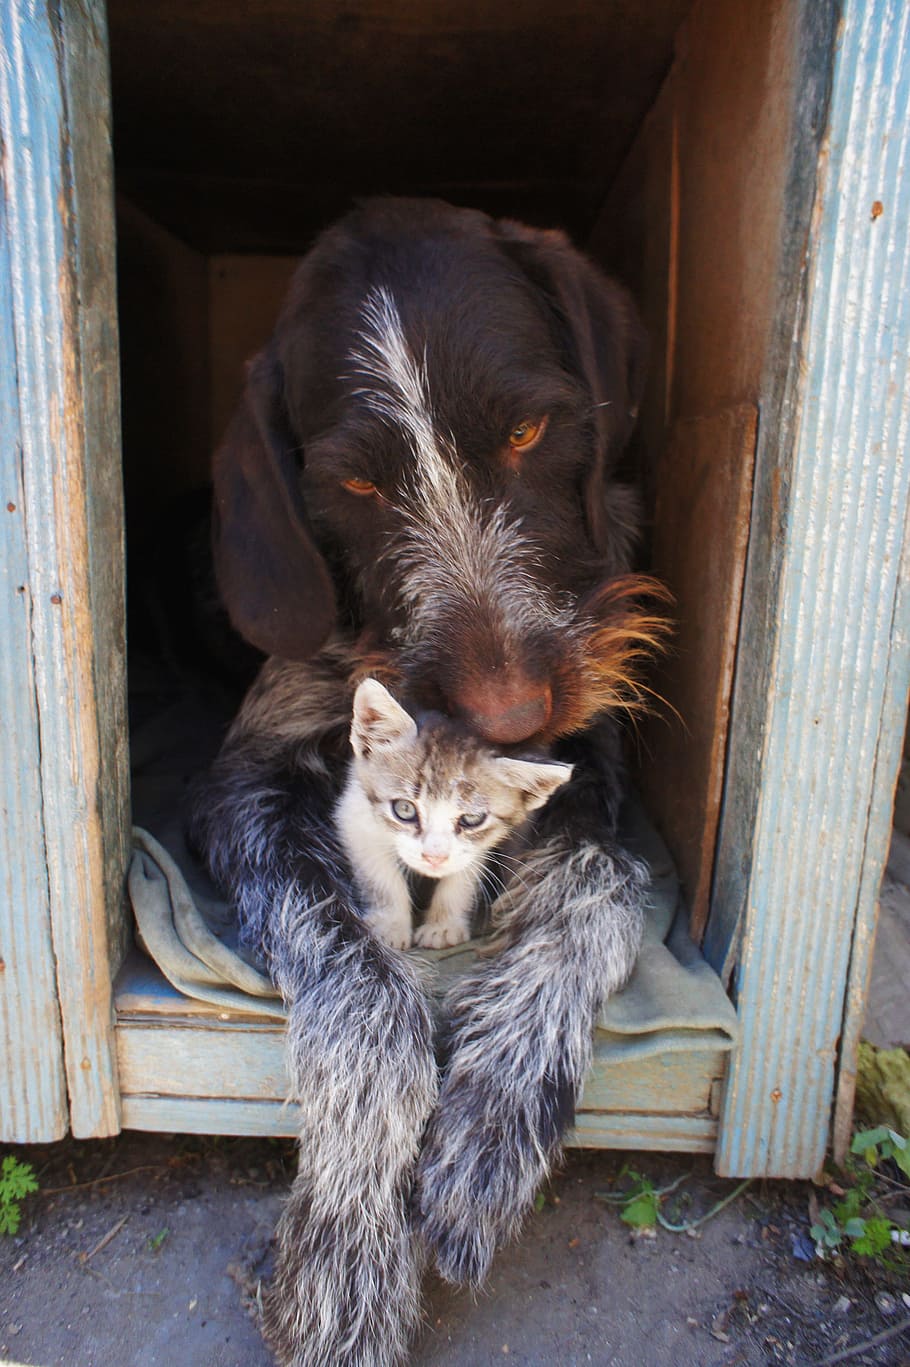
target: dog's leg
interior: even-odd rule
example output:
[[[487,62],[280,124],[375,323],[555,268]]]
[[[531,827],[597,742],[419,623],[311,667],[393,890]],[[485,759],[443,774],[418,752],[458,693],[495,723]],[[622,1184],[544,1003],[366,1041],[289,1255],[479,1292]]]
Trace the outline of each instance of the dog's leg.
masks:
[[[248,742],[236,754],[223,753],[199,808],[195,834],[217,878],[237,902],[247,941],[263,945],[275,980],[288,1005],[288,1058],[292,1097],[300,1107],[300,1168],[279,1226],[276,1277],[266,1306],[265,1331],[282,1363],[298,1367],[382,1367],[400,1361],[419,1316],[420,1261],[407,1216],[419,1139],[434,1103],[437,1087],[430,1012],[414,964],[371,934],[357,913],[349,874],[324,818],[334,802],[326,777],[296,769],[281,772],[273,753],[259,756]]]
[[[415,1219],[445,1278],[455,1282],[481,1282],[497,1246],[515,1233],[559,1149],[591,1060],[593,1024],[603,999],[628,979],[640,945],[646,869],[592,827],[586,783],[544,815],[540,840],[500,907],[503,946],[450,993],[446,1070],[418,1164]]]
[[[295,944],[301,933],[289,927],[289,954],[276,974],[290,1006],[288,1037],[290,1071],[300,1109],[300,1170],[278,1228],[279,1248],[275,1284],[267,1305],[265,1329],[281,1360],[297,1367],[380,1367],[401,1360],[419,1316],[420,1263],[407,1216],[419,1139],[433,1104],[436,1087],[428,1010],[415,973],[404,957],[369,937],[330,949],[316,978],[306,965],[309,949]]]

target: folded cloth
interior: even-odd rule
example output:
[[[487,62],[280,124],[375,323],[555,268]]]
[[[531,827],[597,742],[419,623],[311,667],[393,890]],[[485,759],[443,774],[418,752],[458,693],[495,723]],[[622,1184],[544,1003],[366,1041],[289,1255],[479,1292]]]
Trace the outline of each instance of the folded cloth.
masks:
[[[282,1018],[286,1014],[280,996],[270,979],[210,928],[203,911],[207,903],[209,912],[218,907],[212,898],[196,900],[176,859],[148,832],[136,826],[133,830],[133,851],[126,884],[136,920],[139,943],[172,985],[184,994],[225,1008]]]
[[[649,866],[651,874],[643,944],[638,963],[626,988],[607,999],[597,1023],[599,1055],[623,1060],[657,1052],[697,1046],[730,1049],[736,1040],[736,1013],[716,975],[689,938],[677,875],[668,851],[637,802],[630,802],[624,815],[623,843]],[[262,967],[238,947],[236,918],[187,849],[177,819],[168,817],[157,825],[157,837],[139,826],[133,829],[134,848],[128,875],[128,891],[136,921],[140,945],[179,992],[228,1010],[278,1019],[285,1017],[283,1002]],[[484,941],[474,940],[444,951],[414,950],[428,964],[428,985],[440,1001],[456,976],[471,966]]]

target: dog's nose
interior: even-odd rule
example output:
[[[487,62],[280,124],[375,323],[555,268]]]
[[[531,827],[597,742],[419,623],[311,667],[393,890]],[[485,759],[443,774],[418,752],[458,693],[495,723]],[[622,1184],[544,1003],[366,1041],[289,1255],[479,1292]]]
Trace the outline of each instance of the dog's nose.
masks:
[[[552,694],[549,686],[526,682],[503,688],[492,682],[462,694],[457,700],[458,709],[473,731],[483,739],[500,744],[513,744],[529,738],[540,732],[550,719],[552,711]]]

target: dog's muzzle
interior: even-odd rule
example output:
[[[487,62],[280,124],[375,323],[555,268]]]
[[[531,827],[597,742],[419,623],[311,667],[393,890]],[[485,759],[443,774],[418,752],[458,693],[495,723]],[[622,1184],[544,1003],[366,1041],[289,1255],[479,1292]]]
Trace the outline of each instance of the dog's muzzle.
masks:
[[[537,734],[546,727],[551,718],[553,701],[550,687],[521,677],[500,683],[494,678],[487,683],[471,686],[452,700],[454,706],[475,733],[486,740],[498,744],[513,744],[527,739]]]

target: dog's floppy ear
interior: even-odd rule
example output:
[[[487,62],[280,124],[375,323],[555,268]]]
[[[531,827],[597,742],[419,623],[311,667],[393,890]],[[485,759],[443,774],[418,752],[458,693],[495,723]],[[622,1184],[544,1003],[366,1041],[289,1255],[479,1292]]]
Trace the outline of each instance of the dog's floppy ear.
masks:
[[[647,338],[630,295],[619,284],[606,278],[591,261],[573,247],[563,231],[536,229],[506,219],[496,225],[502,243],[545,297],[555,319],[570,368],[584,381],[593,399],[598,449],[584,489],[586,518],[593,541],[604,556],[625,563],[635,535],[637,519],[637,497],[628,487],[611,482],[616,462],[633,429],[645,385],[648,347]]]
[[[297,446],[286,411],[282,366],[269,346],[249,363],[245,391],[214,460],[213,551],[219,587],[232,623],[242,636],[265,653],[297,661],[311,657],[327,639],[335,620],[334,592],[327,568],[311,536],[298,480],[295,456]]]

